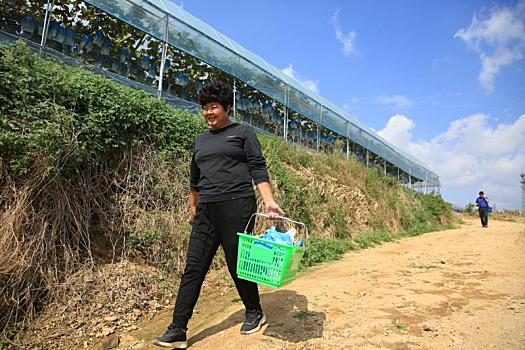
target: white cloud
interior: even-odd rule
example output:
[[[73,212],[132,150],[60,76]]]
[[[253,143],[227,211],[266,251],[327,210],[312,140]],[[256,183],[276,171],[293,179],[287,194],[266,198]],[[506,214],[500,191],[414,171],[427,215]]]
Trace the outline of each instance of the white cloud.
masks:
[[[399,109],[411,106],[413,102],[403,95],[394,95],[390,96],[379,96],[375,101],[376,103],[387,106],[394,109]]]
[[[351,104],[357,104],[363,101],[365,99],[361,97],[355,97],[355,96],[351,98],[350,101]]]
[[[389,119],[385,128],[379,131],[379,135],[392,143],[397,146],[406,149],[410,144],[412,136],[412,130],[416,125],[414,121],[410,119],[403,115],[397,114]]]
[[[514,62],[522,59],[525,48],[525,0],[521,0],[513,7],[499,7],[492,9],[486,17],[481,19],[475,14],[470,25],[470,26],[455,33],[455,37],[461,38],[464,41],[479,54],[482,66],[478,79],[485,90],[489,93],[494,90],[494,81],[501,68]]]
[[[294,70],[293,65],[290,63],[288,66],[280,70],[286,75],[295,79],[300,83],[307,89],[317,94],[319,94],[319,81],[310,80],[302,78],[300,74],[298,74],[298,72]]]
[[[520,117],[514,124],[498,124],[494,129],[488,125],[489,118],[483,114],[476,114],[465,118],[453,121],[446,132],[438,136],[436,141],[442,144],[453,144],[458,146],[470,153],[476,156],[502,156],[516,149],[525,144],[525,116]]]
[[[454,64],[459,60],[453,56],[449,55],[445,55],[445,56],[438,58],[434,59],[432,62],[432,69],[435,69],[441,66],[449,65]]]
[[[337,40],[343,45],[343,52],[346,57],[349,57],[353,55],[357,52],[356,45],[356,39],[357,35],[354,29],[346,34],[342,30],[339,18],[339,14],[340,10],[338,9],[334,14],[331,19],[332,24],[334,28]]]
[[[397,114],[390,118],[384,129],[377,133],[401,149],[417,158],[434,170],[441,176],[442,188],[444,198],[456,204],[461,205],[472,202],[479,190],[483,189],[500,209],[521,208],[521,193],[519,181],[519,174],[525,171],[525,113],[509,124],[501,123],[495,126],[490,125],[488,116],[483,114],[475,114],[451,122],[448,129],[430,140],[413,140],[413,131],[416,126],[413,120],[403,115]]]

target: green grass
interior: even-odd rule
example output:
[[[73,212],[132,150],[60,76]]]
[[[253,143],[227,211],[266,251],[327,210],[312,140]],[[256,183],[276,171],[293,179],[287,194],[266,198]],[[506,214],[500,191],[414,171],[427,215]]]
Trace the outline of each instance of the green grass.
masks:
[[[27,329],[28,325],[22,322],[17,322],[19,323],[13,323],[7,326],[3,331],[0,337],[0,350],[6,349],[12,349],[13,347],[13,341],[18,333]]]
[[[407,329],[407,325],[398,320],[393,320],[392,322],[396,329],[400,331],[403,331]]]
[[[304,268],[318,264],[323,262],[336,260],[340,259],[345,252],[356,249],[356,245],[351,238],[335,239],[327,239],[316,236],[312,236],[310,240],[307,243],[307,248],[301,262],[301,268]]]
[[[492,216],[492,219],[497,220],[510,222],[514,222],[514,223],[518,222],[518,220],[514,218],[510,218],[502,217]]]
[[[313,312],[304,311],[300,311],[295,314],[292,316],[302,321],[306,320],[307,319],[312,316],[315,316],[315,313]]]
[[[446,223],[445,225],[420,225],[408,231],[403,231],[396,234],[392,234],[384,230],[379,230],[375,232],[365,232],[358,235],[354,239],[350,238],[329,239],[315,236],[308,242],[306,251],[301,262],[300,270],[323,262],[338,260],[347,252],[370,248],[386,242],[391,242],[400,238],[417,236],[427,232],[440,231],[454,227]],[[428,268],[423,266],[420,268]]]
[[[413,267],[420,269],[427,269],[425,270],[431,269],[439,267],[435,265],[416,265]]]

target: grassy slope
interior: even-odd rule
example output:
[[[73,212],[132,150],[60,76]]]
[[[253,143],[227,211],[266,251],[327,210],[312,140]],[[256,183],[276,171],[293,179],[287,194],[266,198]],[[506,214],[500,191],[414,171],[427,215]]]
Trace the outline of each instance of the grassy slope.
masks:
[[[303,263],[307,266],[328,259],[334,259],[348,249],[363,248],[399,237],[408,236],[451,227],[452,219],[450,208],[440,197],[424,195],[405,189],[396,182],[394,178],[382,174],[376,169],[369,169],[353,159],[347,160],[340,154],[315,154],[292,148],[283,141],[268,137],[261,137],[273,183],[277,196],[290,216],[307,223],[314,235]]]
[[[79,69],[67,67],[57,62],[38,59],[20,44],[15,47],[0,46],[0,175],[0,240],[2,244],[0,284],[7,287],[0,289],[0,328],[39,312],[43,298],[68,298],[54,286],[68,279],[71,271],[125,258],[167,273],[178,273],[183,269],[189,229],[186,205],[188,156],[194,136],[205,128],[201,118],[172,108],[161,101]],[[290,217],[307,223],[312,234],[304,266],[339,257],[347,249],[362,248],[398,237],[443,228],[451,223],[450,209],[440,198],[420,195],[404,189],[394,180],[353,160],[347,161],[339,155],[313,154],[293,148],[278,138],[260,136],[277,198]],[[223,266],[223,260],[219,257],[214,266]]]

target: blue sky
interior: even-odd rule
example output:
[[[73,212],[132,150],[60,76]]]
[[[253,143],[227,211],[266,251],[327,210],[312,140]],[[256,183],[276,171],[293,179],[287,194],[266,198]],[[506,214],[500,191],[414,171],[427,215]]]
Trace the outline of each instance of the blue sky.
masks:
[[[503,1],[463,1],[459,0],[425,1],[334,1],[240,1],[176,0],[175,2],[273,65],[303,82],[306,86],[340,106],[393,143],[431,167],[442,177],[444,199],[460,206],[473,201],[479,189],[483,189],[499,208],[521,208],[519,175],[525,168],[525,0]]]

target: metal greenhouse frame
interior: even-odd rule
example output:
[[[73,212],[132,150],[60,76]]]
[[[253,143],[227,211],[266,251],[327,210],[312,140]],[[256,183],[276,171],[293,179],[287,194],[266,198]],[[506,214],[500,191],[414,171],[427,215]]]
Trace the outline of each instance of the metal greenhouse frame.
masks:
[[[170,46],[182,51],[231,76],[234,80],[248,85],[285,107],[284,120],[282,120],[284,138],[288,139],[292,119],[289,115],[288,111],[297,113],[316,125],[317,130],[313,137],[315,141],[314,149],[319,150],[321,135],[319,127],[326,128],[346,141],[345,154],[350,158],[350,142],[364,148],[367,166],[373,154],[380,158],[378,167],[387,174],[387,162],[396,168],[390,174],[397,172],[397,178],[401,180],[400,171],[405,175],[402,180],[408,187],[427,193],[439,193],[440,187],[439,176],[412,157],[401,151],[381,137],[375,132],[326,99],[305,88],[301,83],[285,74],[255,54],[249,51],[204,22],[170,1],[158,0],[83,0],[88,4],[158,40],[161,44],[160,72],[158,76],[157,95],[163,96],[163,79],[166,68],[167,53]],[[40,46],[45,47],[50,23],[49,16],[55,0],[47,0],[43,30]]]

